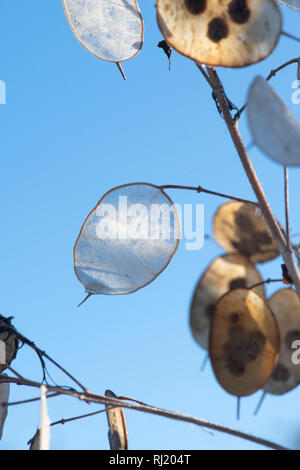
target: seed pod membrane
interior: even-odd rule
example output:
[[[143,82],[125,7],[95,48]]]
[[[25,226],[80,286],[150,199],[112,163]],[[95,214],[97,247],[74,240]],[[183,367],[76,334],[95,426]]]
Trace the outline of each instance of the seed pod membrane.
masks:
[[[281,340],[280,353],[278,362],[270,378],[264,387],[264,391],[271,394],[278,395],[286,393],[296,387],[300,382],[300,364],[294,363],[293,356],[295,349],[299,349],[300,345],[300,304],[299,299],[296,293],[292,288],[278,290],[269,300],[268,303],[276,318],[279,328]],[[298,346],[293,347],[295,341],[299,341]]]
[[[9,398],[10,384],[8,383],[1,383],[0,386],[0,440],[1,440],[3,433],[3,432],[5,421],[7,417],[8,411],[8,407],[6,406],[8,403]]]
[[[143,23],[139,8],[136,0],[63,0],[64,9],[71,27],[76,37],[83,46],[96,56],[106,61],[119,62],[131,59],[140,51],[143,41]]]
[[[16,357],[18,349],[18,341],[16,337],[10,330],[11,324],[11,318],[6,318],[0,315],[0,340],[5,343],[6,353],[6,362],[9,366],[15,357]],[[5,366],[0,365],[0,374],[5,370]]]
[[[113,408],[107,411],[107,417],[109,428],[108,436],[111,450],[128,450],[128,439],[126,423],[124,412],[122,408]],[[106,390],[105,396],[109,397],[118,398],[111,390]]]
[[[238,254],[227,254],[215,259],[210,265],[202,276],[196,287],[194,292],[190,310],[190,325],[193,336],[197,343],[204,348],[208,349],[211,320],[216,303],[225,293],[235,288],[250,287],[263,281],[257,270],[250,260],[243,256]],[[256,292],[263,296],[265,295],[265,289],[263,284],[255,288]]]
[[[235,201],[231,201],[220,206],[214,217],[213,226],[215,237],[220,246],[229,252],[238,252],[249,258],[254,263],[262,263],[276,258],[279,254],[276,244],[266,223],[262,216],[255,207],[245,203]]]
[[[90,294],[128,294],[134,292],[150,283],[166,268],[178,247],[180,235],[180,222],[175,208],[172,201],[159,187],[146,183],[134,183],[115,188],[106,193],[88,216],[80,232],[74,248],[74,261],[75,273]]]
[[[284,102],[275,92],[269,83],[261,77],[259,75],[253,82],[250,88],[248,96],[247,113],[250,130],[255,144],[271,159],[285,166],[300,166],[300,156],[299,152],[300,144],[300,125],[291,111]]]
[[[277,44],[282,28],[282,19],[280,11],[274,0],[157,0],[157,19],[158,25],[165,39],[175,50],[199,63],[212,66],[235,67],[243,67],[261,61],[271,54]]]
[[[229,393],[238,397],[251,395],[264,386],[272,373],[278,358],[280,346],[280,337],[276,320],[271,310],[263,298],[252,290],[242,289],[235,289],[222,297],[217,303],[212,320],[210,339],[210,357],[216,378],[222,387]]]

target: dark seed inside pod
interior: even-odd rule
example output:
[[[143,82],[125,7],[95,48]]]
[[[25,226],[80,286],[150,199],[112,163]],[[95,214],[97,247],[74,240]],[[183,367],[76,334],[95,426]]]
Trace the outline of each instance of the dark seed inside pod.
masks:
[[[229,14],[231,18],[235,23],[242,24],[246,23],[249,20],[251,13],[247,3],[247,0],[233,0],[230,4],[228,10]]]
[[[207,4],[207,0],[185,0],[185,5],[187,9],[190,13],[195,15],[203,13],[205,11]]]
[[[229,32],[228,26],[226,22],[223,18],[217,17],[219,18],[215,18],[209,23],[207,37],[212,41],[217,43],[224,39],[228,36]]]

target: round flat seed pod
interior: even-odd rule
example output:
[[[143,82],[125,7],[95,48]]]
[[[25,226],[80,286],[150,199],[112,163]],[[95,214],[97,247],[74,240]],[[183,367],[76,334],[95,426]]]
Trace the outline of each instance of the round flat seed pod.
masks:
[[[108,422],[109,430],[108,435],[110,447],[111,450],[128,450],[128,438],[126,422],[125,416],[123,408],[111,408],[106,413]],[[118,398],[111,390],[106,390],[105,396],[113,398]]]
[[[296,350],[292,348],[294,341],[299,341],[297,348],[298,350],[300,346],[300,304],[299,299],[296,293],[292,288],[278,290],[269,300],[268,303],[276,318],[279,328],[281,340],[280,355],[276,366],[270,378],[264,388],[264,392],[276,395],[280,395],[286,393],[296,387],[300,382],[300,364],[294,364],[293,359],[293,355]]]
[[[295,10],[300,11],[300,0],[278,0],[281,4],[285,6]]]
[[[166,193],[158,187],[147,183],[134,183],[117,187],[106,193],[88,216],[83,225],[74,248],[74,262],[75,272],[79,280],[85,287],[87,292],[93,294],[128,294],[134,292],[150,283],[166,268],[177,249],[181,235],[179,218],[173,203]]]
[[[277,362],[280,346],[280,340],[279,331],[276,320],[271,310],[262,297],[252,290],[244,289],[236,289],[224,295],[217,303],[212,320],[209,351],[213,369],[217,380],[227,392],[238,397],[251,395],[264,386],[272,373]]]
[[[0,340],[4,342],[5,346],[6,364],[10,365],[15,358],[17,354],[18,348],[18,341],[16,337],[10,330],[11,324],[11,318],[6,318],[0,315]],[[7,367],[0,365],[0,373],[2,373]]]
[[[190,325],[193,336],[197,343],[204,348],[208,350],[211,320],[216,303],[225,293],[236,288],[251,287],[263,281],[258,271],[249,259],[239,254],[227,254],[217,258],[212,262],[203,275],[197,285],[194,292],[190,310]],[[263,284],[255,288],[256,292],[263,296],[265,295],[265,289]]]
[[[275,92],[269,83],[259,75],[253,82],[249,91],[247,103],[247,113],[250,130],[255,144],[271,159],[285,166],[300,166],[300,161],[299,149],[300,147],[300,125],[291,111],[280,97]]]
[[[279,254],[276,244],[272,237],[269,229],[263,218],[255,207],[245,203],[233,201],[221,205],[214,216],[213,227],[216,239],[220,246],[229,252],[238,252],[251,259],[252,263],[262,263],[276,258]]]
[[[274,0],[157,0],[157,22],[162,33],[169,45],[182,54],[200,63],[212,66],[235,67],[243,67],[261,61],[271,54],[276,46],[281,33],[282,17],[278,7]]]
[[[63,0],[64,8],[69,22],[74,34],[81,44],[94,55],[104,60],[118,63],[129,59],[136,55],[141,49],[143,42],[143,23],[139,8],[136,0]]]

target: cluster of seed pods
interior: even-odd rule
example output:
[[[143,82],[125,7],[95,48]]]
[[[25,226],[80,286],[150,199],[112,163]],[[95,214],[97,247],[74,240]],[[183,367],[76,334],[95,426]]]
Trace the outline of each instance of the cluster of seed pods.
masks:
[[[157,0],[156,8],[157,14],[157,22],[163,36],[169,47],[173,48],[181,54],[199,63],[211,66],[234,67],[244,67],[258,62],[269,56],[275,48],[282,32],[282,17],[277,0]],[[63,5],[70,25],[77,39],[86,49],[99,58],[116,63],[122,72],[121,63],[130,59],[137,55],[142,48],[144,37],[144,26],[137,0],[68,0],[63,0]],[[281,4],[299,10],[299,0],[283,1],[279,0]]]
[[[230,202],[221,206],[215,214],[213,226],[216,240],[228,253],[217,258],[212,262],[200,279],[195,289],[190,309],[190,326],[194,338],[201,347],[208,350],[215,376],[222,387],[229,393],[239,398],[250,395],[261,389],[266,393],[279,395],[286,393],[300,383],[300,365],[293,362],[294,346],[299,340],[298,349],[300,344],[300,303],[296,292],[291,288],[278,290],[270,299],[266,299],[264,284],[255,263],[263,263],[275,258],[279,255],[263,217],[253,206],[238,202]]]

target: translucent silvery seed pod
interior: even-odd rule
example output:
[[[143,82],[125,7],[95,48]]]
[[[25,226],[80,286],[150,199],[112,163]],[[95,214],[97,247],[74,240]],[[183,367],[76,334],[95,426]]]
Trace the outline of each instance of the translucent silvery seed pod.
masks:
[[[272,160],[284,166],[300,166],[300,156],[299,152],[300,144],[300,124],[291,111],[281,98],[276,93],[268,82],[263,78],[259,76],[253,81],[248,94],[247,105],[247,111],[248,121],[254,144]]]
[[[120,62],[126,61],[134,57],[142,49],[144,30],[143,22],[138,5],[137,0],[126,0],[126,2],[119,0],[82,0],[63,0],[64,9],[71,27],[78,41],[90,52],[99,58],[107,61],[114,62],[120,67]]]
[[[97,294],[115,295],[132,293],[149,284],[166,268],[178,248],[181,235],[180,222],[175,206],[169,197],[160,187],[145,183],[133,183],[114,188],[106,193],[85,220],[74,247],[74,266],[76,275],[85,288],[88,295]]]

